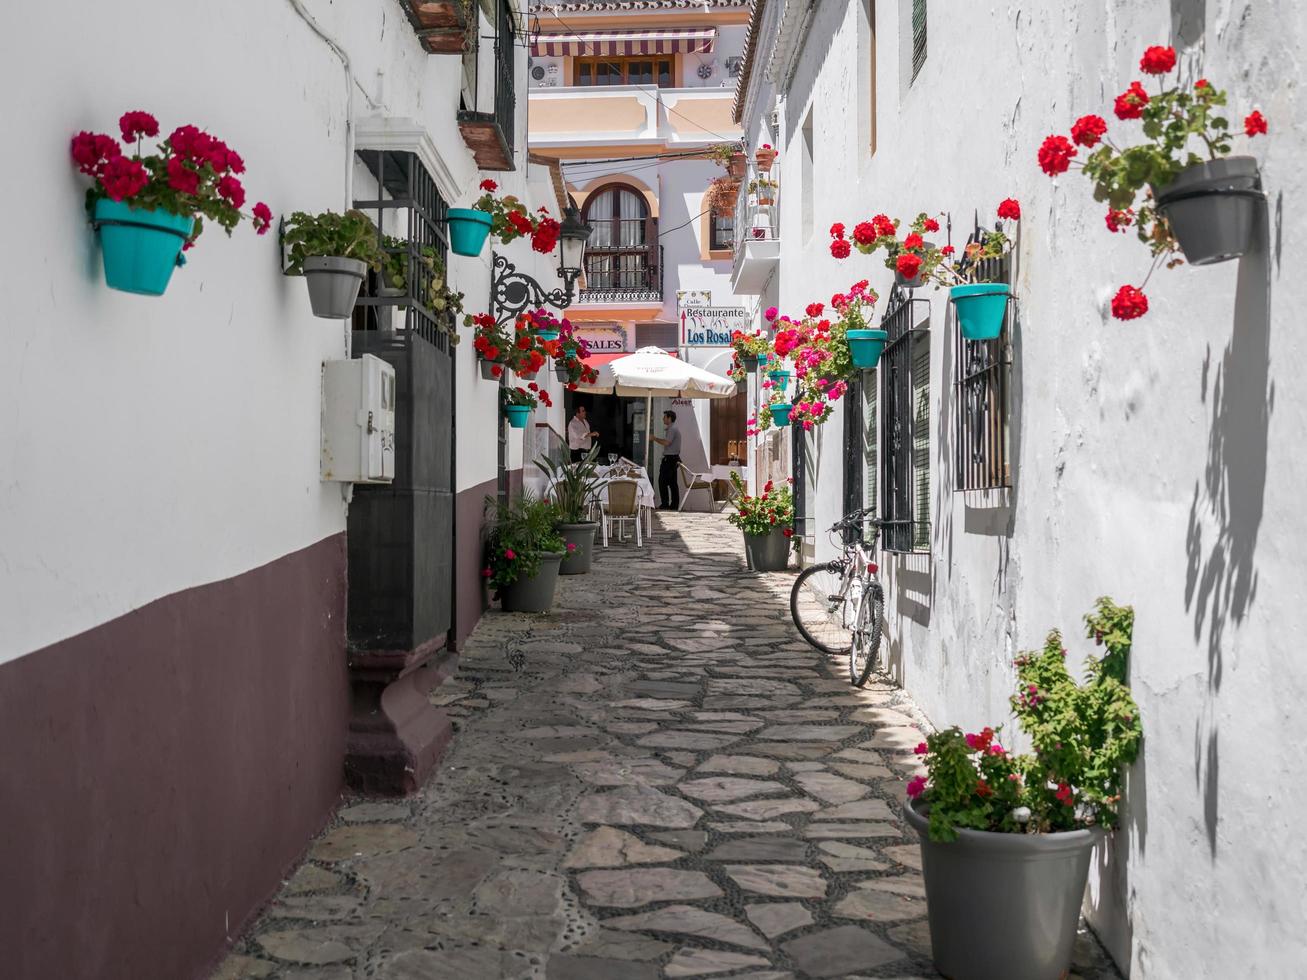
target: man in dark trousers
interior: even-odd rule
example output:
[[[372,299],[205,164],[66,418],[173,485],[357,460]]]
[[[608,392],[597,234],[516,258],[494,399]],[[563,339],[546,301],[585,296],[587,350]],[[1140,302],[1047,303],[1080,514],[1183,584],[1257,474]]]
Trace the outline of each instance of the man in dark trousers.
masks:
[[[680,461],[681,435],[676,424],[676,413],[669,409],[662,415],[665,433],[663,438],[652,437],[652,441],[664,447],[658,478],[658,487],[661,504],[659,510],[679,509],[680,495],[678,476],[678,465]]]

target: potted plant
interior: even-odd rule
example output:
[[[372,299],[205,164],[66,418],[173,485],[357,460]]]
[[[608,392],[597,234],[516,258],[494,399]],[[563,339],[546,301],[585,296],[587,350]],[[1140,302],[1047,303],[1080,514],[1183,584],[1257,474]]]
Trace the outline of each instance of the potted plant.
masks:
[[[775,392],[761,410],[768,412],[772,424],[779,428],[789,427],[790,421],[790,413],[793,406],[781,392]]]
[[[546,345],[554,362],[556,378],[565,384],[568,390],[576,390],[580,383],[592,384],[598,380],[599,374],[597,369],[584,363],[584,358],[590,353],[587,342],[575,334],[573,325],[564,317],[560,324],[560,335],[558,340]]]
[[[458,317],[463,311],[464,294],[448,287],[445,265],[434,245],[421,245],[416,250],[416,255],[411,254],[409,241],[385,234],[382,239],[378,291],[381,296],[404,297],[408,295],[410,263],[417,272],[413,292],[414,298],[431,312],[448,336],[451,345],[457,345],[460,339],[456,328]],[[407,301],[402,300],[397,304],[400,309],[407,307]]]
[[[561,321],[543,308],[523,314],[529,327],[540,341],[547,342],[556,341],[560,335],[561,327]]]
[[[329,212],[314,214],[298,211],[286,218],[282,238],[290,261],[287,270],[290,274],[302,274],[306,279],[313,314],[322,318],[345,319],[350,317],[363,282],[369,268],[381,269],[381,255],[376,228],[369,217],[361,211],[351,210],[341,214]]]
[[[727,374],[732,380],[736,382],[736,390],[738,394],[743,394],[747,393],[748,385],[748,373],[737,354],[733,354]]]
[[[925,238],[926,234],[939,231],[939,221],[923,212],[912,222],[909,232],[901,240],[897,237],[900,221],[881,214],[856,224],[849,238],[845,237],[846,225],[836,222],[830,228],[832,256],[841,260],[847,258],[853,248],[866,255],[881,249],[885,251],[885,266],[894,273],[896,285],[905,288],[917,288],[935,277],[935,273],[947,253]]]
[[[760,496],[751,496],[738,473],[732,470],[731,479],[737,492],[735,512],[728,516],[729,522],[742,530],[744,538],[746,564],[749,569],[762,572],[779,571],[786,569],[793,534],[794,506],[790,480],[778,485],[771,481],[766,483]]]
[[[1071,169],[1079,147],[1091,151],[1079,166],[1094,183],[1093,197],[1108,206],[1105,222],[1109,232],[1123,232],[1131,225],[1153,256],[1153,265],[1140,287],[1122,285],[1111,305],[1117,319],[1133,319],[1147,313],[1147,300],[1142,288],[1160,263],[1172,268],[1184,259],[1194,265],[1213,264],[1242,256],[1251,248],[1256,216],[1265,203],[1257,162],[1252,156],[1231,156],[1234,134],[1222,111],[1228,96],[1202,77],[1191,86],[1181,86],[1178,75],[1168,80],[1177,63],[1173,47],[1151,46],[1142,54],[1140,70],[1156,79],[1156,92],[1150,94],[1139,80],[1115,99],[1114,114],[1121,121],[1141,120],[1143,140],[1119,146],[1107,136],[1107,121],[1097,114],[1084,115],[1071,126],[1070,138],[1056,134],[1045,138],[1038,152],[1039,165],[1051,177]],[[1267,133],[1267,119],[1255,109],[1244,117],[1243,130],[1249,139]]]
[[[566,543],[566,556],[561,563],[560,574],[567,575],[588,573],[591,567],[595,534],[599,523],[589,520],[590,506],[604,481],[597,473],[599,446],[595,444],[581,460],[572,463],[555,461],[543,455],[536,461],[549,483],[549,494],[557,513],[557,528]]]
[[[557,513],[553,505],[546,500],[527,495],[505,501],[487,497],[487,564],[483,571],[492,589],[496,590],[504,611],[545,613],[552,607],[560,565],[566,553],[566,544],[556,529]]]
[[[705,195],[706,203],[711,209],[713,215],[721,217],[729,216],[734,212],[740,184],[739,180],[727,176],[712,178],[709,182],[709,188]]]
[[[71,139],[71,155],[80,172],[94,179],[84,198],[87,213],[100,240],[106,283],[112,289],[156,297],[166,291],[173,269],[185,261],[181,253],[191,248],[203,230],[203,218],[213,220],[229,234],[242,219],[246,194],[238,176],[246,170],[241,156],[220,140],[192,125],[178,127],[149,154],[142,154],[143,138],[156,138],[160,131],[157,119],[145,111],[129,111],[119,118],[122,144],[112,136],[82,131]],[[259,201],[249,215],[258,235],[266,234],[273,216],[267,205]],[[124,155],[123,144],[132,149],[132,156]]]
[[[531,214],[520,200],[512,195],[496,196],[497,184],[493,179],[484,179],[479,186],[482,194],[469,209],[451,208],[447,213],[451,249],[458,254],[468,256],[479,256],[489,235],[493,233],[501,243],[507,244],[521,237],[531,236],[533,250],[548,255],[555,249],[561,225],[542,207],[537,215]]]
[[[501,397],[504,413],[512,428],[525,429],[532,412],[538,403],[552,408],[553,403],[547,392],[540,388],[536,382],[532,381],[525,387],[501,387]]]
[[[709,158],[727,171],[728,176],[736,181],[740,180],[745,176],[747,161],[739,143],[728,142],[716,144],[710,147],[706,153]]]
[[[957,727],[931,734],[917,749],[929,774],[909,781],[905,816],[920,838],[934,963],[939,972],[956,980],[997,977],[1007,980],[1044,980],[1065,975],[1069,967],[1093,845],[1117,823],[1123,770],[1136,759],[1142,734],[1139,712],[1126,685],[1133,621],[1133,610],[1102,597],[1086,620],[1088,635],[1107,648],[1103,658],[1087,658],[1087,682],[1079,685],[1065,669],[1066,650],[1057,631],[1050,632],[1043,649],[1017,658],[1019,687],[1010,704],[1034,751],[1016,756],[997,743],[997,728],[965,735]]]
[[[960,282],[950,287],[950,300],[955,306],[959,327],[964,338],[975,341],[997,339],[1001,334],[1008,303],[1012,296],[1009,284],[989,279],[984,262],[1000,258],[1012,250],[1012,242],[999,228],[984,233],[981,240],[966,244],[961,261],[950,270]],[[999,220],[1020,220],[1020,208],[1017,200],[1009,198],[1000,203],[997,213]]]
[[[765,174],[770,173],[777,155],[771,144],[763,143],[755,153],[755,168],[758,173]]]
[[[506,331],[497,324],[493,315],[486,313],[465,316],[464,324],[475,328],[473,346],[478,358],[482,379],[497,380],[504,374],[513,344]]]
[[[843,332],[852,367],[865,370],[876,367],[888,337],[887,331],[870,326],[874,308],[879,295],[863,281],[854,285],[847,294],[832,296],[832,303],[839,315],[838,326]]]
[[[774,204],[776,183],[765,177],[760,177],[750,181],[749,193],[755,196],[758,206],[769,206]]]

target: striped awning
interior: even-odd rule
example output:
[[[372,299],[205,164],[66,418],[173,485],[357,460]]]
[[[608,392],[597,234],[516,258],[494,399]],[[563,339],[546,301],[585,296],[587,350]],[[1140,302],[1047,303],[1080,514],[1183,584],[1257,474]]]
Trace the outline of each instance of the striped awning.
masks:
[[[532,40],[531,55],[539,57],[577,56],[581,57],[661,55],[684,53],[711,53],[714,49],[717,33],[716,27],[638,31],[609,31],[539,34]]]

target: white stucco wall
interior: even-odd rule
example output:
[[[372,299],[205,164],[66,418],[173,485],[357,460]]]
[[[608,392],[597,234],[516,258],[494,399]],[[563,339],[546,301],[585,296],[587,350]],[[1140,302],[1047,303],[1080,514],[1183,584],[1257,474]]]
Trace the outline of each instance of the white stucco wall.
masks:
[[[258,238],[246,223],[229,239],[211,226],[161,299],[142,298],[108,290],[82,205],[85,182],[69,162],[68,141],[80,129],[113,133],[123,110],[143,108],[157,115],[164,133],[185,122],[211,130],[244,155],[248,204],[265,199],[274,211],[341,209],[346,201],[347,103],[358,120],[375,115],[416,119],[428,131],[452,178],[451,204],[469,204],[479,176],[455,124],[460,59],[424,54],[398,4],[381,0],[345,4],[305,0],[306,6],[351,58],[353,81],[348,84],[341,63],[287,2],[240,1],[217,8],[148,0],[79,9],[74,23],[56,6],[5,7],[0,27],[17,39],[0,67],[10,133],[23,133],[22,146],[9,154],[10,205],[0,249],[12,286],[9,313],[0,327],[8,353],[0,368],[0,662],[30,652],[181,589],[241,573],[345,529],[341,485],[318,481],[320,362],[346,355],[345,325],[312,317],[303,281],[281,276],[276,233]],[[494,477],[494,441],[459,438],[459,486]],[[488,259],[451,260],[450,283],[468,292],[470,310],[489,289]],[[465,385],[460,390],[459,421],[495,418],[492,385]],[[475,378],[469,341],[458,351],[463,377]],[[500,184],[521,187],[522,175],[507,174]],[[518,148],[525,144],[525,120],[519,119]]]
[[[890,276],[877,259],[831,260],[826,227],[885,212],[909,219],[920,210],[951,212],[956,242],[1006,196],[1020,199],[1024,213],[1018,261],[1019,324],[1015,343],[1012,490],[958,494],[951,487],[953,327],[942,293],[931,296],[931,554],[885,557],[890,667],[936,724],[972,727],[1005,720],[1016,652],[1037,646],[1050,626],[1064,629],[1074,656],[1083,655],[1079,619],[1102,593],[1134,605],[1137,615],[1131,677],[1146,729],[1143,757],[1130,775],[1123,827],[1092,875],[1087,911],[1107,946],[1136,979],[1299,975],[1307,958],[1301,886],[1307,849],[1290,822],[1307,801],[1307,768],[1295,746],[1307,675],[1299,650],[1306,579],[1296,558],[1307,527],[1298,499],[1307,471],[1299,451],[1305,389],[1293,369],[1303,345],[1298,324],[1307,289],[1288,264],[1307,240],[1307,226],[1291,203],[1303,194],[1304,105],[1285,73],[1307,40],[1307,12],[1290,2],[1111,2],[1094,6],[1009,3],[996,8],[931,4],[928,61],[911,87],[900,64],[901,4],[878,3],[878,153],[867,154],[864,104],[850,102],[867,60],[861,4],[822,3],[783,110],[781,308],[795,312],[864,276],[886,293]],[[1117,285],[1141,280],[1149,261],[1136,239],[1109,235],[1087,181],[1073,172],[1051,182],[1035,164],[1038,143],[1085,112],[1100,112],[1135,77],[1144,46],[1181,43],[1183,64],[1231,90],[1233,121],[1257,104],[1271,120],[1271,137],[1253,144],[1269,194],[1268,252],[1216,267],[1159,272],[1148,286],[1152,312],[1131,324],[1111,319],[1106,306]],[[837,415],[819,434],[816,525],[827,527],[842,509],[841,418]],[[802,172],[798,133],[811,109],[815,139],[813,235],[805,242],[798,195]]]

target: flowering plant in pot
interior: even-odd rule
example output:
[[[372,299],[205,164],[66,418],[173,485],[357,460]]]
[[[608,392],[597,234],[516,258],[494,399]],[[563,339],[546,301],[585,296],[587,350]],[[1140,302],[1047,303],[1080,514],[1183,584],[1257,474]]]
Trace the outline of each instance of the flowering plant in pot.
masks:
[[[532,249],[543,254],[551,254],[556,246],[561,225],[543,206],[533,215],[515,195],[495,196],[499,186],[493,179],[484,179],[479,186],[482,194],[469,209],[449,209],[447,213],[450,230],[450,246],[457,254],[471,256],[479,255],[487,238],[492,233],[503,245],[523,237],[531,237]]]
[[[566,542],[566,554],[559,572],[564,575],[588,573],[591,569],[594,539],[598,524],[590,519],[590,507],[604,481],[597,471],[599,446],[594,444],[581,460],[575,462],[557,461],[547,456],[540,456],[536,464],[545,474],[549,487],[549,496],[556,509],[558,530]]]
[[[128,111],[118,119],[122,143],[110,135],[82,131],[71,139],[71,155],[80,172],[94,179],[84,198],[87,212],[100,239],[107,285],[115,289],[145,295],[163,295],[174,268],[184,262],[181,253],[190,249],[201,234],[205,217],[222,227],[229,235],[246,215],[241,210],[247,195],[238,176],[246,171],[242,157],[221,140],[191,125],[179,126],[158,144],[154,153],[143,153],[143,138],[156,138],[161,131],[157,119],[145,111]],[[273,216],[267,205],[259,201],[249,215],[257,234],[266,234]],[[124,154],[124,144],[133,155]]]
[[[709,187],[705,195],[705,202],[711,209],[714,216],[722,217],[731,215],[734,211],[740,184],[740,180],[727,176],[712,178],[709,182]]]
[[[873,327],[873,311],[879,295],[869,287],[865,279],[852,286],[847,294],[837,294],[832,297],[832,305],[838,314],[837,331],[842,331],[852,368],[865,370],[876,366],[888,337],[886,330]]]
[[[994,280],[992,271],[995,267],[984,263],[1004,257],[1014,245],[999,225],[993,230],[985,231],[978,241],[969,242],[964,248],[962,258],[954,265],[944,264],[940,270],[956,279],[958,283],[950,287],[950,301],[955,304],[959,327],[964,338],[971,340],[993,340],[1000,336],[1008,303],[1012,295],[1011,288],[1007,283]],[[999,220],[1019,221],[1021,215],[1019,202],[1009,197],[1001,202],[996,212]]]
[[[1112,302],[1113,317],[1126,320],[1143,316],[1149,307],[1143,288],[1160,263],[1172,268],[1184,259],[1197,266],[1237,258],[1251,248],[1256,216],[1264,201],[1257,162],[1252,156],[1230,156],[1235,136],[1223,111],[1228,96],[1203,77],[1188,85],[1175,75],[1176,55],[1172,47],[1152,46],[1145,51],[1138,67],[1156,80],[1154,93],[1137,80],[1113,102],[1118,121],[1140,121],[1142,139],[1137,142],[1113,141],[1104,117],[1089,113],[1071,125],[1070,138],[1056,133],[1043,140],[1037,155],[1042,170],[1052,178],[1077,165],[1094,184],[1093,198],[1108,205],[1104,223],[1110,232],[1123,233],[1132,226],[1153,257],[1153,264],[1140,286],[1122,285]],[[1255,109],[1244,117],[1243,132],[1249,138],[1268,133],[1267,119]],[[1077,162],[1078,147],[1091,152]]]
[[[755,196],[757,204],[761,206],[768,206],[774,203],[777,183],[765,177],[760,177],[749,182],[749,193]]]
[[[738,473],[732,471],[731,479],[736,491],[735,511],[728,516],[728,521],[743,532],[747,567],[756,571],[777,571],[785,569],[793,536],[794,504],[790,479],[779,485],[770,480],[766,483],[761,494],[754,496],[748,494],[746,486]]]
[[[341,214],[326,212],[315,214],[297,211],[286,219],[283,231],[283,241],[289,261],[287,272],[305,275],[313,314],[321,318],[344,319],[350,317],[368,269],[380,269],[382,254],[375,225],[363,211],[349,210]]]
[[[592,384],[598,380],[600,371],[584,362],[584,358],[589,355],[589,347],[584,339],[576,336],[574,327],[568,319],[564,318],[560,322],[558,339],[545,344],[547,352],[554,362],[556,377],[570,390],[575,391],[580,383]]]
[[[884,265],[895,274],[896,285],[908,288],[916,288],[928,281],[936,281],[936,273],[951,252],[940,248],[923,237],[928,233],[939,232],[939,221],[923,212],[913,221],[907,234],[900,240],[898,233],[901,222],[882,214],[856,224],[847,238],[845,224],[837,222],[830,227],[830,254],[837,259],[847,259],[854,248],[866,256],[882,249],[885,253]]]
[[[418,303],[428,309],[448,336],[450,345],[457,345],[460,339],[456,327],[463,310],[464,294],[448,287],[445,263],[433,245],[421,245],[412,253],[407,240],[385,234],[382,239],[379,293],[383,296],[407,296],[409,289],[410,267],[414,272],[413,294]],[[407,306],[406,299],[397,304],[401,309]]]
[[[486,563],[482,574],[497,592],[505,611],[548,612],[552,605],[561,562],[566,554],[566,543],[557,529],[558,513],[554,505],[547,500],[527,494],[505,501],[488,497],[486,519]]]
[[[955,727],[929,735],[917,749],[929,773],[908,783],[907,820],[920,836],[934,959],[939,972],[956,979],[1000,976],[1014,980],[1037,980],[1064,975],[1069,965],[1092,848],[1117,821],[1124,769],[1136,759],[1142,734],[1139,712],[1126,685],[1134,612],[1103,597],[1085,619],[1088,636],[1107,648],[1104,656],[1086,658],[1087,682],[1078,684],[1065,668],[1066,649],[1057,630],[1050,632],[1042,650],[1021,655],[1016,662],[1019,684],[1010,704],[1034,751],[1016,755],[998,744],[999,728],[968,734]]]
[[[770,173],[778,153],[769,143],[763,143],[755,153],[755,168],[759,173],[764,174]]]
[[[729,177],[738,180],[744,177],[747,164],[745,156],[739,143],[728,142],[716,144],[708,148],[707,153],[708,158],[726,170]]]
[[[504,413],[512,428],[524,429],[534,408],[539,404],[543,404],[550,408],[553,404],[548,392],[540,388],[533,380],[524,387],[520,386],[506,387],[501,388],[501,399]]]
[[[768,354],[771,349],[771,343],[760,328],[748,333],[737,330],[732,332],[730,345],[734,355],[745,370],[757,369],[759,356]],[[775,319],[774,307],[768,310],[774,314],[770,319]]]
[[[505,330],[498,325],[493,315],[486,313],[465,316],[463,325],[474,327],[473,347],[478,356],[482,377],[489,380],[501,378],[508,367],[509,357],[513,347],[513,341]]]

